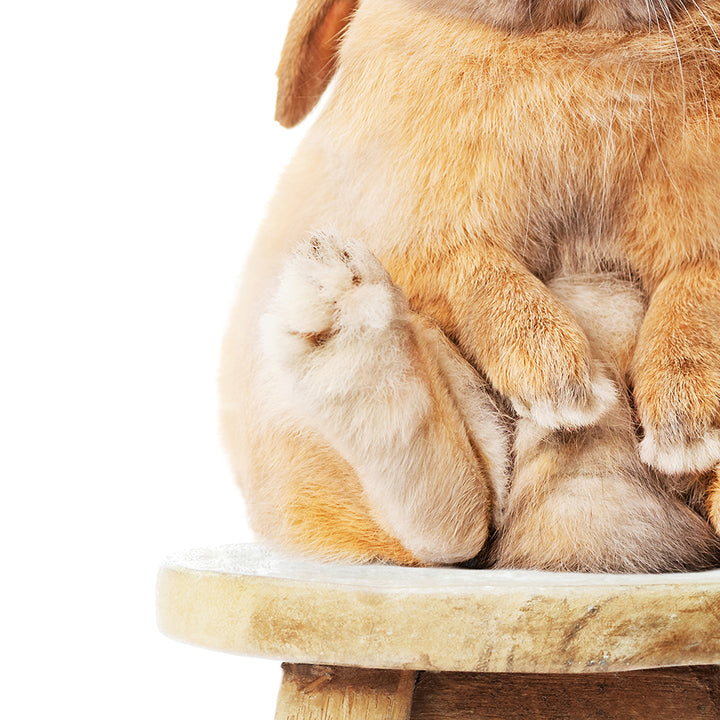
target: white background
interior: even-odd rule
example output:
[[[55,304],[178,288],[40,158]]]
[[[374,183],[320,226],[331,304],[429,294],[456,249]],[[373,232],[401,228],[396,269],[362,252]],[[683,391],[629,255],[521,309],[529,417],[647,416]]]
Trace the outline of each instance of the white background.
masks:
[[[154,588],[156,569],[165,555],[180,549],[250,540],[243,507],[218,440],[215,387],[219,347],[239,271],[276,179],[304,129],[289,132],[273,123],[274,73],[293,0],[253,3],[241,0],[15,0],[0,9],[0,441],[2,567],[0,646],[4,663],[0,715],[5,718],[273,718],[280,664],[191,648],[162,637],[155,627]]]

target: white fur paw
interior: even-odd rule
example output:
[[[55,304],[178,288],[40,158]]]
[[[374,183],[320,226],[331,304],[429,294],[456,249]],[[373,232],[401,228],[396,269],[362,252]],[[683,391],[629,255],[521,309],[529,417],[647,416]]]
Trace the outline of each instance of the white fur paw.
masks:
[[[615,382],[604,374],[600,368],[596,366],[593,378],[588,389],[580,392],[571,390],[558,393],[556,397],[539,398],[528,404],[516,398],[511,398],[513,408],[520,417],[527,418],[541,427],[553,430],[563,428],[571,429],[584,427],[595,423],[618,401],[619,392]]]
[[[371,370],[371,365],[377,372],[385,359],[391,361],[400,344],[388,337],[397,333],[407,312],[407,303],[403,294],[392,282],[379,260],[361,243],[340,241],[329,235],[316,234],[300,244],[287,263],[281,274],[274,298],[261,320],[261,341],[265,358],[274,365],[281,367],[299,381],[304,378],[315,385],[318,391],[333,392],[357,384],[358,376]]]
[[[640,444],[640,456],[643,462],[669,475],[675,475],[708,471],[720,463],[720,429],[710,429],[700,438],[683,440],[668,437],[665,433],[657,430],[647,430],[644,438]]]

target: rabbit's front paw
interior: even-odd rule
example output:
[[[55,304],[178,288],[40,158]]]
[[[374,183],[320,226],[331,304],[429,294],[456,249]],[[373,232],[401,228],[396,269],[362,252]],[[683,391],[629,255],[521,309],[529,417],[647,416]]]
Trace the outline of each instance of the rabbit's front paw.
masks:
[[[392,282],[379,260],[361,243],[336,240],[333,236],[318,233],[301,243],[286,264],[270,307],[261,320],[262,347],[266,358],[292,376],[296,383],[305,384],[328,394],[347,392],[357,385],[358,377],[383,371],[380,366],[398,351],[398,342],[388,344],[384,351],[380,349],[390,332],[395,334],[408,310],[404,295]]]
[[[478,358],[490,381],[500,393],[509,399],[518,415],[527,418],[547,429],[578,428],[593,424],[617,401],[618,391],[615,383],[602,363],[593,357],[590,341],[574,315],[542,286],[530,284],[516,287],[512,293],[513,304],[500,313],[490,301],[487,305],[493,321],[483,328],[485,336],[477,343],[484,353]]]
[[[712,428],[697,436],[687,436],[678,431],[678,424],[671,424],[664,426],[645,428],[645,436],[640,444],[640,455],[643,462],[669,475],[678,475],[705,471],[720,463],[720,429]]]
[[[595,365],[593,374],[587,382],[566,382],[561,385],[555,385],[552,392],[546,395],[539,395],[528,401],[517,398],[511,398],[513,408],[519,416],[529,418],[538,425],[550,429],[567,428],[571,429],[587,426],[597,421],[618,400],[618,389],[612,379],[605,374],[599,365]]]
[[[616,384],[609,376],[603,365],[590,356],[585,337],[579,329],[555,326],[543,336],[530,338],[531,342],[526,340],[511,353],[505,352],[506,375],[509,380],[503,390],[511,402],[516,413],[547,429],[576,429],[593,424],[617,402],[618,392]]]
[[[720,373],[713,363],[703,362],[702,354],[697,358],[667,359],[659,353],[647,359],[636,373],[634,395],[645,434],[640,446],[641,457],[644,462],[667,474],[676,475],[708,471],[720,462]]]

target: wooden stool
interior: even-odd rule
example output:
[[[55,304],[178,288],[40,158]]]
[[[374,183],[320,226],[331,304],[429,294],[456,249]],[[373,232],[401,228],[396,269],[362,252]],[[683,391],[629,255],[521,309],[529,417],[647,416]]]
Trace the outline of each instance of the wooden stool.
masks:
[[[249,545],[188,552],[168,559],[159,572],[157,594],[159,627],[168,636],[212,649],[284,660],[284,676],[278,699],[277,720],[720,720],[720,571],[672,575],[592,575],[495,570],[432,569],[321,564],[280,556],[259,546]]]

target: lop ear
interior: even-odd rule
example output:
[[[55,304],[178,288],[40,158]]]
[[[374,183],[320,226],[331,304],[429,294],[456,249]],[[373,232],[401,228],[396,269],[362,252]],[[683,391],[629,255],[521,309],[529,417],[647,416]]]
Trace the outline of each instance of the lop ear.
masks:
[[[282,125],[289,128],[297,124],[312,110],[330,81],[335,69],[339,40],[360,0],[299,0],[289,26],[277,72],[278,88],[275,119]]]

